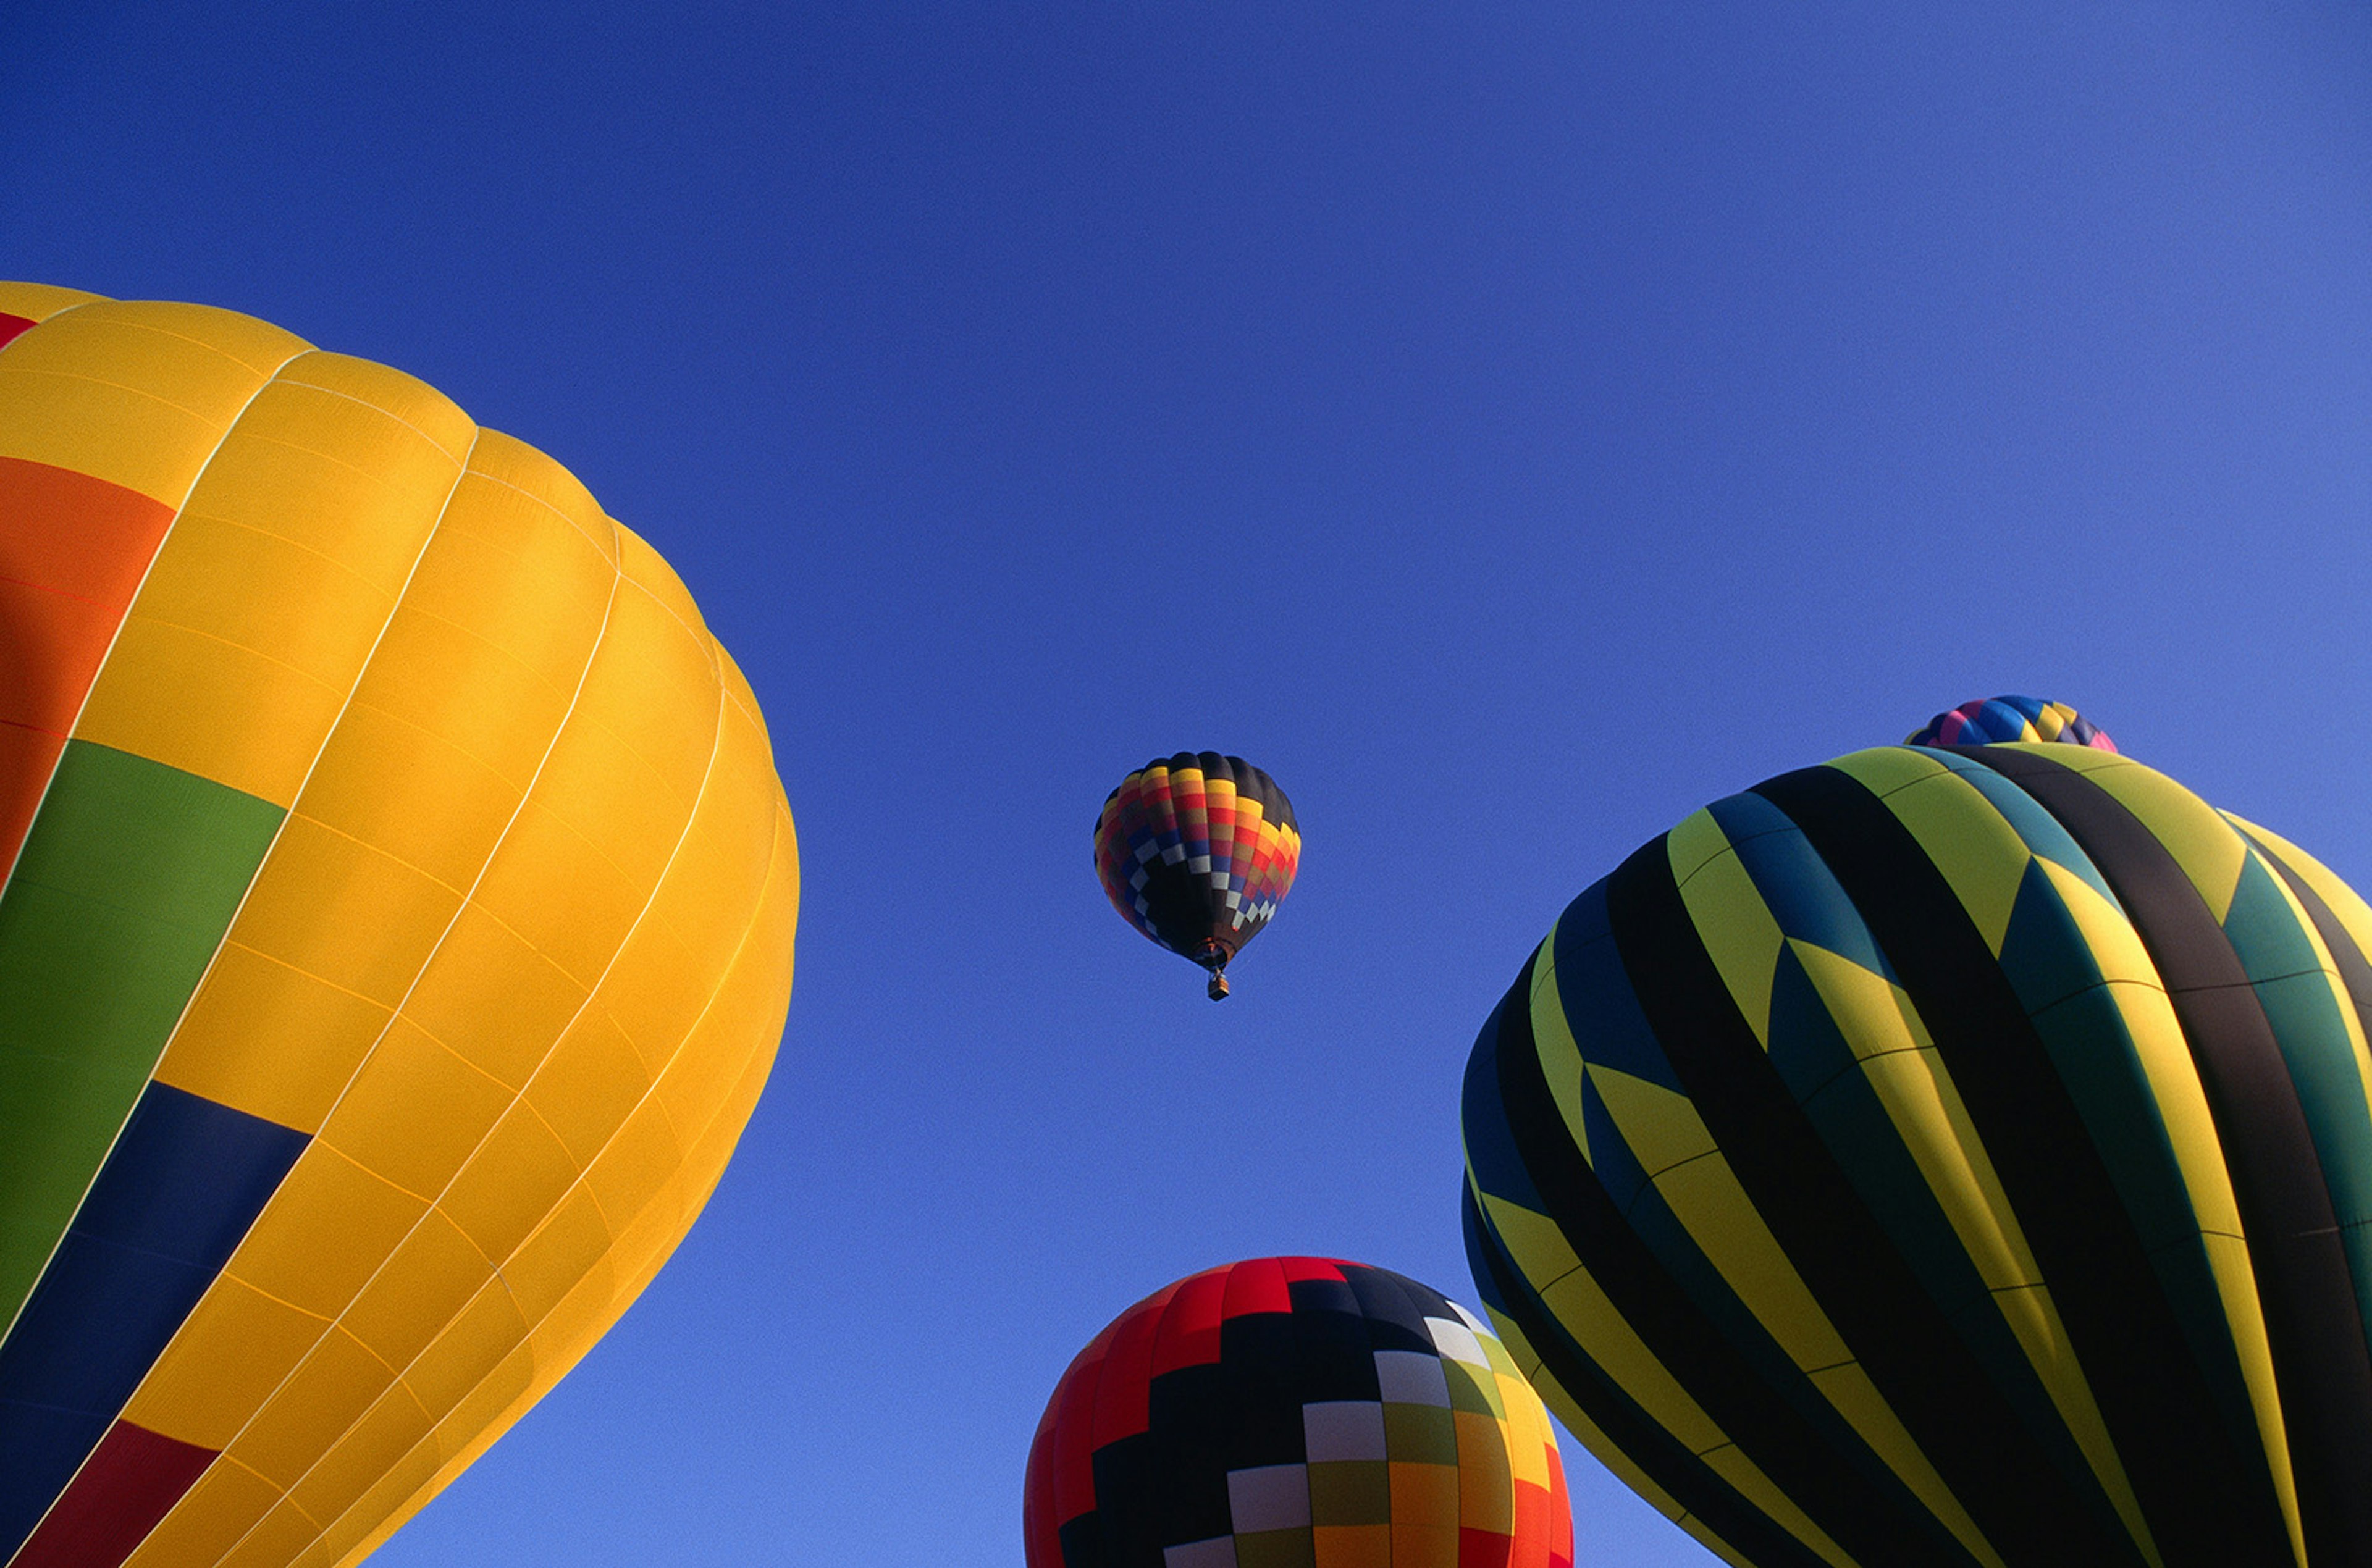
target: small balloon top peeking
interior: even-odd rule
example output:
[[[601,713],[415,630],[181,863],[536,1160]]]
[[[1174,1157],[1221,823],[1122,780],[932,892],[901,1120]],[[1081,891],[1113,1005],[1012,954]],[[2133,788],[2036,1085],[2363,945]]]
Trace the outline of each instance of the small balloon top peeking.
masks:
[[[1227,996],[1226,965],[1265,925],[1294,883],[1301,842],[1290,801],[1269,775],[1239,758],[1204,751],[1157,759],[1124,778],[1105,801],[1095,831],[1095,862],[1103,889],[1115,909],[1145,936],[1209,970],[1207,994],[1215,1001]]]
[[[2013,695],[1971,701],[1935,715],[1924,727],[1906,738],[1906,744],[1924,746],[1963,746],[2011,742],[2054,742],[2079,745],[2111,752],[2119,750],[2110,738],[2067,703]]]

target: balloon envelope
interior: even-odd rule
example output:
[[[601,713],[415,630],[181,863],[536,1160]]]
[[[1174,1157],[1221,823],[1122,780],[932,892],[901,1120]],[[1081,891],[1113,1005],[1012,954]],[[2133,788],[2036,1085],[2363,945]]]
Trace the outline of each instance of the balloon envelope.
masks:
[[[1264,927],[1294,883],[1301,839],[1289,800],[1266,773],[1238,758],[1210,752],[1182,752],[1134,772],[1108,796],[1096,826],[1095,859],[1099,879],[1113,907],[1143,935],[1211,970],[1214,1000],[1227,993],[1222,973],[1229,958]]]
[[[1436,1291],[1383,1270],[1335,1260],[1258,1259],[1203,1272],[1157,1292],[1120,1316],[1077,1356],[1056,1387],[1032,1445],[1026,1481],[1024,1524],[1028,1568],[1247,1568],[1289,1563],[1321,1568],[1571,1568],[1572,1523],[1553,1434],[1539,1400],[1484,1324]]]
[[[355,1562],[411,1515],[554,1384],[654,1275],[714,1187],[768,1072],[786,1007],[798,889],[794,833],[754,700],[670,570],[548,457],[483,428],[421,382],[227,311],[0,285],[0,1549],[18,1567]]]
[[[2054,742],[2086,746],[2112,752],[2118,749],[2110,738],[2068,704],[2020,696],[2006,696],[1972,701],[1936,714],[1905,742],[1913,745],[1972,745],[2010,742]]]
[[[1729,1561],[1755,1564],[2359,1564],[2372,1561],[2372,1378],[2365,1306],[2372,1300],[2372,1119],[2363,1023],[2372,1004],[2372,910],[2295,845],[2214,809],[2166,776],[2104,750],[2054,744],[1865,750],[1720,801],[1639,851],[1571,904],[1485,1027],[1469,1064],[1464,1106],[1470,1259],[1493,1318],[1567,1426],[1630,1483]]]

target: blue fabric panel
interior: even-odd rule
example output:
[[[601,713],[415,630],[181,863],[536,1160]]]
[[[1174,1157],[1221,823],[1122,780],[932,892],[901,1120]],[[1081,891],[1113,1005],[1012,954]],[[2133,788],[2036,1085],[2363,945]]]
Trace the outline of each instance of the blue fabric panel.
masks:
[[[151,1081],[0,1353],[0,1562],[15,1552],[87,1456],[227,1260],[309,1140],[306,1134]]]

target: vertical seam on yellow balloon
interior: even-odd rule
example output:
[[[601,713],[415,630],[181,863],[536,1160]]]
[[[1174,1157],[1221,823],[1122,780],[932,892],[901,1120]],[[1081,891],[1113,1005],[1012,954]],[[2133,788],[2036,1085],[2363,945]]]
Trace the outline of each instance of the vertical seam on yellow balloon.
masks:
[[[756,902],[751,907],[750,919],[744,926],[732,956],[723,967],[700,1011],[676,1045],[674,1053],[670,1055],[669,1065],[681,1053],[684,1044],[695,1036],[714,1007],[717,997],[723,991],[738,969],[741,960],[749,952],[750,941],[757,927],[756,914],[767,899],[769,888],[762,884]],[[428,1482],[410,1495],[386,1516],[392,1518],[403,1514],[411,1506],[413,1498],[422,1497],[424,1492],[430,1497],[470,1462],[499,1435],[499,1429],[491,1435],[483,1434],[483,1442],[474,1438],[451,1460],[441,1466]],[[722,751],[722,738],[723,703],[720,700],[718,728],[713,740],[709,773],[703,779],[700,799],[705,799],[709,780],[713,777],[716,761]],[[774,850],[780,844],[783,824],[788,813],[777,810],[770,814],[770,837],[767,854],[770,866]],[[581,1016],[585,1008],[592,1005],[594,1000],[599,993],[601,983],[607,979],[610,970],[615,966],[617,955],[613,955],[610,965],[588,991],[587,1000],[571,1020],[569,1026],[564,1026],[559,1038],[564,1038],[570,1027],[574,1025],[576,1016]],[[599,1158],[619,1134],[613,1131],[610,1141],[604,1144],[601,1151],[597,1151],[590,1160],[587,1161],[569,1189],[572,1193],[586,1185],[585,1174]],[[498,1283],[507,1292],[509,1288],[508,1282],[503,1277],[501,1263],[497,1261],[489,1279],[471,1298],[472,1303]],[[670,854],[669,865],[671,870],[683,843],[689,837],[692,824],[697,819],[699,804],[697,799],[692,812],[688,815],[684,830],[680,835],[675,851]],[[656,1094],[659,1081],[664,1077],[667,1069],[664,1065],[657,1074],[654,1074],[651,1084],[636,1105],[637,1110]],[[636,918],[635,926],[639,928],[642,919],[645,917],[652,903],[656,902],[659,889],[667,881],[664,870],[650,897],[646,900],[643,913]],[[521,1250],[538,1236],[548,1225],[552,1216],[548,1214],[520,1244]],[[397,1374],[400,1383],[402,1378],[426,1352],[425,1348]],[[352,1512],[353,1507],[361,1505],[359,1501],[327,1526],[323,1533],[333,1527]],[[362,1419],[366,1419],[369,1413],[367,1410],[340,1435],[340,1441],[353,1431]],[[530,1340],[535,1328],[550,1316],[550,1311],[557,1308],[556,1302],[554,1307],[548,1309],[544,1317],[538,1319],[538,1325],[529,1325]],[[634,1112],[630,1111],[620,1121],[620,1130],[632,1119]],[[434,1441],[436,1434],[433,1431],[420,1441],[425,1443]],[[710,645],[715,645],[714,639],[703,632],[697,634],[706,639]],[[473,1386],[471,1392],[484,1386],[485,1379],[482,1378],[478,1384]],[[620,954],[624,951],[627,942],[622,940],[619,949]],[[301,1485],[305,1478],[301,1476],[291,1485]],[[525,1089],[522,1088],[519,1103],[525,1103]],[[597,1195],[592,1197],[598,1210],[600,1202]],[[605,1225],[609,1224],[610,1217],[605,1212],[603,1217]],[[500,1430],[507,1430],[507,1422],[501,1423]],[[417,1450],[420,1445],[415,1443],[413,1450],[407,1450],[407,1454]],[[332,1451],[337,1444],[333,1441],[330,1446]],[[490,1377],[495,1374],[491,1370],[486,1376]],[[327,1458],[328,1450],[324,1450],[323,1458]],[[557,1213],[559,1205],[555,1205],[553,1213]],[[529,1082],[534,1082],[531,1074]],[[456,1313],[456,1321],[461,1314]],[[630,927],[629,941],[633,932]],[[464,1403],[469,1396],[464,1395]],[[466,1313],[467,1306],[461,1310]],[[635,1294],[640,1294],[637,1286]],[[524,1340],[523,1343],[531,1342]],[[536,1397],[541,1397],[540,1392]]]
[[[79,726],[83,713],[87,707],[91,692],[104,674],[108,664],[122,635],[123,621],[129,621],[131,608],[136,606],[141,593],[154,569],[156,563],[169,543],[173,531],[185,509],[189,494],[193,492],[246,410],[278,374],[278,370],[296,358],[302,356],[301,353],[293,355],[263,378],[255,389],[226,423],[214,446],[198,466],[181,497],[173,506],[173,514],[143,571],[140,579],[126,600],[127,610],[110,640],[108,647],[95,669],[90,682],[86,687],[73,721],[67,726],[66,733],[70,740]],[[50,790],[55,780],[56,771],[53,767],[50,780],[45,781],[41,796],[37,801],[29,821],[38,821],[42,808],[46,805]],[[5,1341],[23,1310],[24,1303],[20,1302],[5,1324],[0,1324],[0,1341]],[[16,866],[11,865],[5,876],[0,876],[0,894],[4,896]],[[54,1260],[57,1244],[53,1244],[50,1257],[44,1260],[42,1273],[46,1273],[50,1262]],[[82,1202],[87,1198],[88,1189],[87,1183],[83,1197],[77,1200],[75,1213],[78,1214]],[[107,1156],[103,1156],[92,1175],[95,1182],[98,1168],[103,1168]],[[108,1154],[111,1154],[116,1140],[110,1139]],[[26,1300],[29,1301],[31,1294],[29,1290]],[[74,1221],[70,1215],[67,1228]],[[153,1075],[154,1063],[149,1070]],[[167,1040],[169,1046],[169,1030]],[[119,1125],[118,1137],[122,1134]],[[308,349],[301,352],[314,352]],[[37,1281],[41,1275],[36,1274]]]
[[[330,737],[335,733],[339,722],[343,720],[346,709],[351,706],[355,689],[358,691],[363,678],[368,669],[370,663],[385,635],[388,625],[392,623],[394,610],[391,607],[388,621],[383,622],[378,637],[375,639],[371,649],[357,670],[354,688],[349,691],[345,701],[341,706],[339,714],[323,732],[321,747],[317,749],[313,764],[308,766],[305,780],[300,782],[292,800],[292,806],[284,812],[280,825],[275,829],[271,842],[262,857],[259,860],[255,876],[251,877],[247,889],[242,893],[238,903],[234,910],[231,919],[225,926],[224,935],[201,974],[197,984],[193,986],[189,997],[184,1000],[181,1015],[177,1018],[173,1028],[167,1035],[165,1051],[170,1050],[173,1038],[178,1034],[182,1023],[186,1020],[190,1005],[204,984],[206,977],[210,975],[218,962],[224,948],[229,945],[229,933],[237,926],[239,913],[244,911],[249,897],[252,892],[255,883],[261,877],[263,866],[268,865],[286,829],[287,822],[295,814],[293,800],[301,798],[305,782],[309,781],[314,768],[318,766],[321,751],[326,749]],[[420,551],[415,556],[411,574],[407,575],[405,588],[408,589],[413,575],[416,574],[420,560],[424,558],[429,543],[435,537],[443,521],[444,517],[449,509],[454,494],[458,492],[462,475],[468,472],[466,456],[460,468],[457,472],[454,484],[448,491],[444,502],[440,506],[437,519],[431,526],[424,537]],[[114,1419],[121,1421],[123,1410],[128,1410],[138,1398],[142,1388],[145,1386],[148,1374],[144,1374],[140,1384],[136,1386]],[[180,1500],[176,1500],[173,1509],[169,1509],[166,1515],[158,1519],[151,1533],[164,1524],[180,1506]],[[197,485],[204,471],[204,465],[202,465],[197,477],[192,480],[189,494],[194,494]],[[268,378],[263,385],[259,387],[255,395],[260,396],[262,390],[277,378],[279,370],[275,370],[273,377]],[[231,430],[236,427],[238,416],[234,416],[229,425],[226,427],[223,439],[227,441]],[[294,355],[280,367],[285,369],[286,366],[306,355],[301,354]],[[186,507],[187,494],[183,499],[183,508],[176,508],[175,522],[179,520],[182,509]],[[192,1487],[183,1494],[184,1498],[196,1489],[197,1482],[192,1482]],[[161,557],[165,545],[161,540],[156,555]],[[400,590],[394,602],[400,606],[403,594]],[[136,589],[132,602],[136,604],[138,596]],[[223,442],[217,441],[215,451],[219,451]],[[167,539],[170,538],[170,527],[169,526]],[[172,1342],[169,1341],[167,1346],[169,1353]],[[307,353],[320,352],[317,350],[308,350]],[[153,1363],[149,1372],[155,1371]],[[151,1072],[153,1080],[154,1068],[152,1064]],[[211,453],[207,461],[212,462]],[[152,568],[156,557],[152,557]],[[143,582],[145,586],[145,576],[144,573]],[[160,1062],[164,1052],[159,1053]],[[180,1335],[177,1329],[176,1339]],[[60,1496],[65,1495],[62,1490]],[[164,1358],[160,1355],[159,1364]],[[249,401],[251,405],[252,396]]]
[[[276,378],[281,371],[289,364],[309,353],[319,352],[308,346],[287,357],[262,377],[254,389],[225,423],[214,445],[197,466],[189,484],[173,506],[173,514],[142,573],[140,580],[126,601],[127,609],[110,639],[108,648],[101,657],[77,707],[74,721],[66,729],[70,739],[79,727],[82,716],[88,704],[91,692],[95,691],[121,638],[124,622],[129,621],[133,608],[136,607],[140,597],[157,563],[169,544],[172,534],[186,508],[189,497],[194,492],[247,410]],[[120,1122],[115,1134],[110,1139],[107,1149],[93,1167],[91,1176],[66,1223],[52,1244],[48,1257],[44,1259],[41,1271],[34,1276],[36,1283],[46,1275],[51,1265],[55,1260],[58,1249],[63,1246],[65,1234],[70,1231],[100,1173],[105,1167],[122,1136],[122,1128],[128,1122],[130,1112],[127,1109],[125,1122]],[[41,1522],[45,1521],[58,1501],[69,1493],[91,1457],[86,1454],[84,1461],[61,1489],[26,1539],[28,1543],[38,1535]],[[34,1295],[34,1291],[29,1290],[5,1324],[0,1324],[0,1342],[5,1342]],[[45,782],[41,798],[37,802],[30,820],[37,822],[57,772],[53,767],[50,779]],[[163,1048],[158,1051],[158,1060],[162,1059],[163,1050],[169,1049],[172,1034],[178,1031],[180,1020],[177,1017],[173,1029],[168,1031]],[[15,869],[13,865],[5,876],[0,876],[0,894],[4,894]],[[190,998],[184,998],[181,1017],[186,1016]],[[12,1553],[9,1562],[13,1562],[24,1549],[21,1542],[17,1552]],[[156,1063],[152,1062],[148,1071],[152,1082]],[[259,875],[263,861],[259,859],[257,869]],[[202,971],[198,984],[203,984],[204,975]],[[211,970],[214,959],[210,957],[207,968]],[[251,874],[249,886],[252,888],[254,877]],[[119,1408],[115,1420],[120,1420],[122,1412]],[[218,957],[221,945],[218,940],[216,953]],[[225,928],[226,938],[229,928],[227,923]],[[264,859],[269,860],[268,848]],[[237,921],[235,911],[232,924]],[[80,305],[68,309],[79,309]],[[190,993],[194,996],[196,987]]]
[[[337,1106],[342,1103],[356,1079],[384,1041],[396,1020],[403,1016],[403,1009],[416,991],[421,980],[424,975],[464,912],[471,907],[471,900],[483,882],[487,870],[492,865],[511,829],[517,821],[533,792],[536,783],[540,780],[561,735],[565,732],[569,719],[575,713],[577,702],[581,698],[586,681],[599,655],[602,643],[606,638],[615,603],[618,585],[624,580],[622,565],[613,565],[613,576],[609,601],[605,606],[601,627],[595,638],[593,645],[588,648],[567,711],[554,726],[552,736],[546,744],[534,773],[529,779],[517,802],[480,866],[478,872],[456,910],[413,976],[403,995],[390,1012],[388,1022],[381,1028],[357,1063],[355,1071],[349,1074],[347,1085],[331,1102],[330,1109],[323,1118],[323,1125],[327,1124],[330,1116],[334,1115]],[[294,1376],[293,1369],[257,1407],[256,1415],[270,1407],[271,1403],[286,1387],[290,1377]],[[252,1425],[256,1416],[251,1414],[248,1419],[225,1445],[223,1451],[227,1453]],[[461,483],[472,471],[465,459],[460,474],[457,478],[453,493],[448,494],[447,509],[449,513],[451,494],[458,494]],[[236,1551],[239,1544],[245,1540],[263,1520],[260,1519],[226,1550],[225,1556]],[[403,604],[404,593],[400,593],[397,598],[395,609],[390,610],[389,621],[390,624]],[[296,1484],[300,1484],[305,1477],[301,1475],[282,1494],[285,1501],[294,1491]],[[415,574],[421,559],[424,559],[428,547],[428,541],[424,540],[420,556],[415,558],[414,568]],[[431,528],[428,538],[432,540],[442,525],[445,514],[441,513],[437,524]],[[378,1270],[375,1270],[370,1279],[376,1280],[386,1265],[383,1260]],[[332,1330],[344,1320],[343,1310],[338,1318],[332,1321]],[[362,670],[366,673],[369,667],[369,661],[366,657]],[[356,680],[357,691],[363,677],[359,672]],[[411,580],[408,576],[404,591],[409,592]],[[515,1103],[523,1101],[524,1088]],[[433,1212],[436,1205],[432,1202],[427,1212]],[[370,1281],[366,1281],[363,1288],[367,1290]],[[489,477],[481,471],[478,476],[483,479]],[[297,798],[302,799],[302,790],[300,786]],[[419,1222],[415,1222],[413,1230],[417,1231]],[[406,1239],[413,1231],[407,1231]],[[691,819],[687,817],[687,830]],[[450,1185],[448,1181],[446,1191],[449,1191]],[[309,1475],[310,1468],[304,1473]],[[295,815],[293,806],[290,814]],[[336,729],[333,723],[331,733]],[[474,441],[471,451],[474,455]],[[516,491],[517,486],[508,486]],[[304,1365],[301,1359],[297,1365]],[[376,653],[377,644],[372,650]]]

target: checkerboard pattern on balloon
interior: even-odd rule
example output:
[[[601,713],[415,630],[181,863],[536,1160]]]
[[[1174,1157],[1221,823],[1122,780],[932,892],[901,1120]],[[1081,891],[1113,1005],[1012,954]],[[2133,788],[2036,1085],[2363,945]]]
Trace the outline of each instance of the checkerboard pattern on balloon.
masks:
[[[1267,774],[1238,759],[1210,753],[1181,753],[1132,772],[1107,799],[1098,823],[1095,854],[1099,880],[1115,909],[1139,931],[1163,946],[1190,955],[1208,936],[1233,950],[1266,923],[1294,883],[1301,842],[1289,803]]]
[[[1029,1568],[1566,1568],[1573,1552],[1569,1505],[1553,1434],[1540,1400],[1483,1321],[1429,1288],[1383,1270],[1324,1259],[1255,1259],[1198,1274],[1158,1292],[1124,1313],[1079,1354],[1056,1388],[1032,1446],[1024,1525]]]

